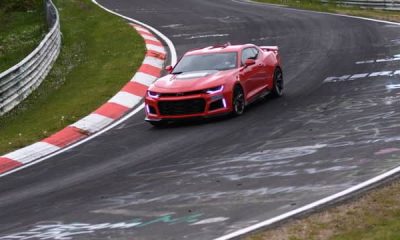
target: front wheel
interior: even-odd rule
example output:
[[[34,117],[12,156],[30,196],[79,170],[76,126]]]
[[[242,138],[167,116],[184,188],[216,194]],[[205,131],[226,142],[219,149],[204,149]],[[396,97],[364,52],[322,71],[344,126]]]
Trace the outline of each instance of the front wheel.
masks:
[[[233,109],[232,113],[234,116],[238,116],[243,114],[244,113],[245,105],[245,100],[244,93],[241,87],[237,86],[234,88],[232,104]]]
[[[273,82],[272,96],[276,98],[281,97],[283,94],[284,83],[282,70],[279,68],[278,68],[275,70]]]

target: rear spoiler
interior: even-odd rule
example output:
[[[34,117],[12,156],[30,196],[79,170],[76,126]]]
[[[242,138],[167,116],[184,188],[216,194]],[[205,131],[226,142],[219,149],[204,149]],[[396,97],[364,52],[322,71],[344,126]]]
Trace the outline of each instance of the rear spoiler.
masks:
[[[271,51],[275,53],[278,53],[279,49],[279,47],[277,46],[260,46],[260,48],[264,51],[269,52]]]

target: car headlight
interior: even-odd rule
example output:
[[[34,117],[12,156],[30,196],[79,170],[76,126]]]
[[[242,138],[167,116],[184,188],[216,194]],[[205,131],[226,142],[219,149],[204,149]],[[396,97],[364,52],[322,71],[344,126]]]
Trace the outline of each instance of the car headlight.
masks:
[[[212,94],[219,93],[223,91],[224,87],[222,84],[221,86],[219,86],[212,88],[207,89],[204,91],[208,94]]]
[[[151,91],[147,91],[147,95],[152,98],[159,98],[160,97],[160,93],[155,92]]]

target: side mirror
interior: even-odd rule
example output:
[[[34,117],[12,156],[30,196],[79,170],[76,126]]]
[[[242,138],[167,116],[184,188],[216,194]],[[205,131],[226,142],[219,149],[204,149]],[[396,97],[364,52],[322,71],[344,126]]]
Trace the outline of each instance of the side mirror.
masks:
[[[173,71],[173,67],[170,65],[168,66],[166,66],[165,69],[168,73],[171,73]]]
[[[249,66],[253,65],[257,62],[253,59],[246,59],[245,64],[246,67]]]

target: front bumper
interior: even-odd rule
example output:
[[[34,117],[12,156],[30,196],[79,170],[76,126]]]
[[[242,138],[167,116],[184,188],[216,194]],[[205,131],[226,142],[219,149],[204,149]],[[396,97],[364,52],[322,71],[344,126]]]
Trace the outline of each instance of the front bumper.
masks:
[[[146,116],[145,120],[148,121],[176,120],[190,118],[200,118],[221,115],[231,112],[231,97],[229,92],[220,92],[222,93],[210,94],[204,93],[186,96],[161,97],[155,98],[146,96],[145,101],[145,110]]]

